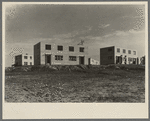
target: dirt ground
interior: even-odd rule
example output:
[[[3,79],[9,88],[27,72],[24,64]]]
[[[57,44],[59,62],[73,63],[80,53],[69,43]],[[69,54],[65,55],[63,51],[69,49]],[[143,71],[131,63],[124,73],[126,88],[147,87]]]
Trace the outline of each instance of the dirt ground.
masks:
[[[53,103],[60,102],[75,102],[80,103],[99,102],[126,102],[126,103],[130,102],[134,102],[141,103],[145,102],[145,71],[144,67],[138,68],[134,67],[134,68],[123,67],[125,68],[109,67],[107,68],[97,67],[97,69],[93,69],[87,70],[81,72],[73,71],[62,71],[40,72],[36,71],[24,72],[6,72],[5,81],[5,101],[8,102],[55,102]]]

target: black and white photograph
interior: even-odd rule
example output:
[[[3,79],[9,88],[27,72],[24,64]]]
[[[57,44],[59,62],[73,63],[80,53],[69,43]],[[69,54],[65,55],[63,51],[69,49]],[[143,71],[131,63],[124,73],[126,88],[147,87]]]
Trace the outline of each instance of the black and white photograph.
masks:
[[[65,105],[73,105],[79,107],[79,105],[84,106],[94,105],[93,111],[95,107],[103,105],[102,110],[105,105],[125,105],[127,110],[128,104],[132,105],[144,105],[143,109],[144,115],[141,112],[138,116],[148,116],[147,110],[144,108],[148,109],[148,74],[147,63],[148,53],[148,13],[147,2],[117,2],[113,3],[107,2],[102,3],[102,2],[81,3],[79,2],[71,3],[60,2],[62,3],[26,2],[3,2],[3,22],[3,69],[4,73],[3,84],[3,103],[6,105],[11,105],[15,104],[19,106],[29,104],[28,108],[33,105],[60,105],[60,109]],[[111,115],[105,114],[110,118],[116,117],[116,113]],[[98,115],[92,114],[88,116],[94,119],[94,115],[97,119]],[[82,118],[87,116],[84,115],[77,115]],[[64,117],[73,117],[66,114]],[[135,114],[134,114],[128,117],[135,117]],[[6,108],[4,112],[6,118]],[[126,116],[124,113],[122,117]]]

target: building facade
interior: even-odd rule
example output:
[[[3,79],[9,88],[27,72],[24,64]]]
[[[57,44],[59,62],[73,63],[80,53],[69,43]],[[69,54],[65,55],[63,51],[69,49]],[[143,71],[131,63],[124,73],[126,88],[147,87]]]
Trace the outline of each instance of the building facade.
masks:
[[[135,50],[123,48],[118,47],[114,46],[109,47],[101,48],[100,49],[100,63],[101,65],[114,64],[139,64],[139,60],[137,51]]]
[[[23,66],[30,65],[34,65],[34,63],[33,59],[34,61],[33,56],[34,55],[23,54],[15,56],[15,65],[18,66],[22,66],[25,65]]]
[[[41,42],[40,42],[35,45],[34,46],[34,64],[37,65],[47,65],[45,64],[54,65],[76,65],[80,64],[87,65],[88,63],[88,56],[87,58],[88,52],[88,47],[86,47],[82,45],[74,45],[70,43],[71,44],[61,43],[56,43],[58,44],[51,42],[47,42],[43,41]]]
[[[89,65],[100,65],[99,61],[96,60],[92,58],[89,58]]]

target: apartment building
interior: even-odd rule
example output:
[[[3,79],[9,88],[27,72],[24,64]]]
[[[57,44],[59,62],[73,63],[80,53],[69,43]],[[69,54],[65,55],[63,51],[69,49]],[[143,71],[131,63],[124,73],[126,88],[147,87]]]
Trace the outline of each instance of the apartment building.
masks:
[[[22,54],[20,55],[16,55],[15,58],[15,65],[18,66],[22,66],[25,65],[23,66],[30,65],[34,65],[33,59],[34,61],[33,56],[34,55]]]
[[[34,46],[34,64],[37,65],[47,65],[45,64],[54,65],[76,65],[80,64],[87,65],[88,63],[88,56],[87,58],[88,52],[88,47],[81,45],[74,45],[71,43],[57,43],[57,44],[53,42],[45,41],[41,41],[43,42],[40,42],[35,45]]]
[[[101,65],[114,64],[139,64],[139,60],[137,51],[132,49],[123,48],[114,46],[112,46],[110,47],[100,48],[100,63]]]

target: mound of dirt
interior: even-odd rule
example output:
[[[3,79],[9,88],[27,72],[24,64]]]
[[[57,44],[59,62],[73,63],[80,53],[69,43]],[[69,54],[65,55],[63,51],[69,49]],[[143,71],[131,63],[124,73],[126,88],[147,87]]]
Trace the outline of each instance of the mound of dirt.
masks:
[[[7,72],[27,72],[31,71],[31,66],[21,66],[19,67],[9,67],[4,70]]]
[[[117,70],[115,69],[119,70],[117,69],[121,70],[119,69],[124,70],[144,70],[145,68],[144,66],[138,65],[125,65],[112,64],[108,65],[42,65],[34,66],[36,65],[32,66],[27,66],[13,67],[9,67],[4,70],[7,72],[27,72],[31,71],[32,72],[45,72],[60,71],[69,71],[69,72],[73,71],[78,72],[92,71],[101,70],[110,69]]]
[[[30,71],[35,72],[39,72],[54,71],[80,71],[87,70],[89,69],[88,65],[40,65],[38,66],[26,66],[14,67],[10,67],[5,69],[6,72],[28,72]]]
[[[104,65],[100,67],[102,68],[105,69],[111,69],[115,70],[113,69],[117,70],[115,69],[128,70],[144,70],[145,68],[145,67],[141,65],[137,65],[129,64],[131,65],[126,65],[120,64],[122,65],[118,64],[112,64],[108,65]]]
[[[56,67],[49,65],[41,65],[39,66],[32,66],[31,71],[39,71],[37,72],[46,71],[53,71],[58,70],[57,67]]]

